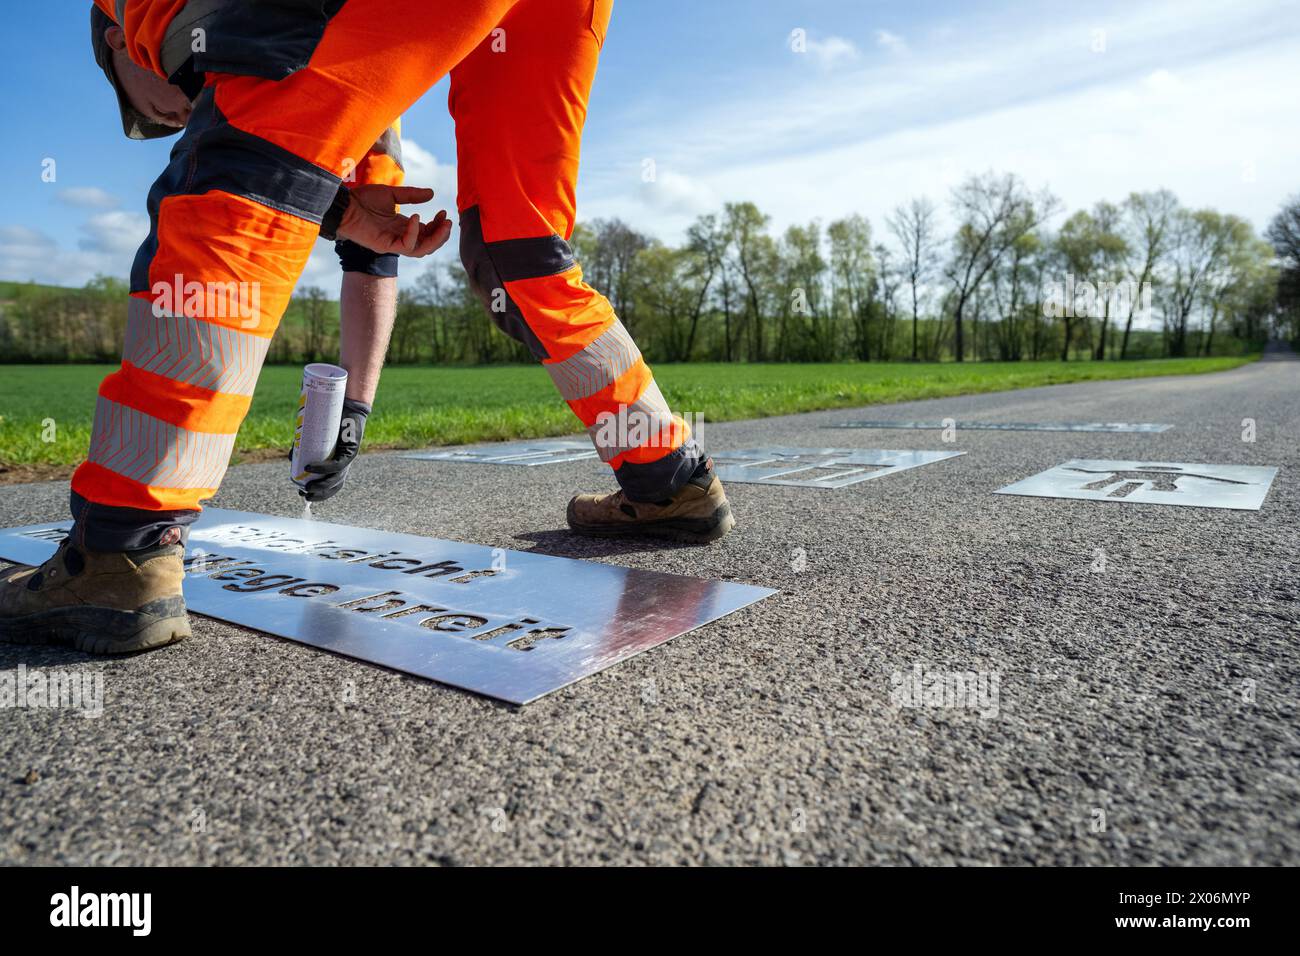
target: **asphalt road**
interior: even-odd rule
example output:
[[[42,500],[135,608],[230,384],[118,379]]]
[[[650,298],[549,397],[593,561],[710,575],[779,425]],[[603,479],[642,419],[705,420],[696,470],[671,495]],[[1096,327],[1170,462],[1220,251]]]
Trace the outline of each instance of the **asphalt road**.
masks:
[[[706,443],[715,450],[762,445],[963,449],[966,456],[836,491],[732,484],[738,531],[710,548],[577,539],[563,529],[568,495],[609,484],[593,462],[518,469],[364,456],[346,495],[317,510],[326,520],[778,587],[781,593],[521,709],[200,617],[192,640],[154,654],[107,662],[60,650],[0,646],[0,667],[100,669],[107,703],[98,720],[55,710],[0,710],[0,863],[438,864],[559,863],[1296,864],[1300,845],[1300,557],[1300,361],[1282,356],[1218,375],[1084,384],[705,426]],[[1073,457],[1277,465],[1282,469],[1259,513],[999,496],[991,491]],[[860,418],[1165,421],[1177,426],[1161,435],[966,431],[944,446],[938,432],[825,429],[827,423]],[[919,665],[932,671],[973,672],[998,681],[994,708],[898,707],[891,678]],[[279,462],[233,468],[215,505],[296,516],[300,508]],[[66,485],[0,486],[0,526],[62,517]],[[1256,420],[1256,442],[1242,442],[1242,419]]]

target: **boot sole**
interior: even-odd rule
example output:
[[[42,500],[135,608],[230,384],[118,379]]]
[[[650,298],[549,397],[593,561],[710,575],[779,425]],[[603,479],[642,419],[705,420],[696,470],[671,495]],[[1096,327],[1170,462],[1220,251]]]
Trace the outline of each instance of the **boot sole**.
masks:
[[[131,611],[94,607],[78,607],[60,608],[21,617],[0,619],[0,643],[68,646],[83,652],[98,655],[127,654],[150,650],[173,644],[193,634],[182,597],[177,596],[152,602],[139,610]]]
[[[729,503],[725,502],[708,518],[675,518],[652,521],[602,524],[582,524],[569,515],[568,522],[573,532],[596,537],[649,537],[662,538],[690,543],[707,543],[723,537],[734,528],[735,522]]]

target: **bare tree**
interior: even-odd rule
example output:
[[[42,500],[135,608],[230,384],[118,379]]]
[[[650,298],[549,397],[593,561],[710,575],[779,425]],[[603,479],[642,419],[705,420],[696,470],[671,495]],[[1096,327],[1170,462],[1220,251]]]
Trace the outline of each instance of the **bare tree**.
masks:
[[[937,209],[927,197],[916,197],[906,204],[897,207],[886,223],[902,249],[901,271],[908,283],[910,290],[912,325],[911,361],[917,361],[919,357],[918,332],[922,288],[933,274],[938,247],[937,224]]]
[[[1101,290],[1100,332],[1094,355],[1094,360],[1105,360],[1112,308],[1116,300],[1114,289],[1123,279],[1125,272],[1125,260],[1129,252],[1127,242],[1120,231],[1121,213],[1120,208],[1111,203],[1103,201],[1095,205],[1093,215],[1097,231],[1097,254],[1093,269],[1093,280]],[[1141,296],[1130,295],[1130,303],[1135,303]]]
[[[1202,340],[1201,354],[1207,356],[1211,354],[1219,319],[1250,308],[1252,295],[1260,284],[1271,292],[1270,299],[1276,300],[1276,287],[1269,261],[1273,251],[1271,246],[1258,238],[1249,223],[1237,217],[1229,215],[1223,217],[1220,227],[1224,234],[1223,255],[1205,276],[1202,311],[1207,314],[1205,335]]]
[[[1194,211],[1180,210],[1175,217],[1171,286],[1169,296],[1170,314],[1166,315],[1166,331],[1170,354],[1181,357],[1187,354],[1190,320],[1194,312],[1214,286],[1216,273],[1223,267],[1231,246],[1242,228],[1250,229],[1239,217],[1222,215],[1210,208]]]
[[[689,330],[682,352],[682,361],[688,361],[693,353],[700,323],[714,278],[722,269],[726,246],[726,238],[720,229],[715,214],[700,216],[687,231],[688,274],[695,283],[696,292],[689,317]]]
[[[632,295],[637,282],[635,268],[638,254],[649,247],[651,240],[619,219],[594,221],[591,228],[589,248],[582,257],[583,272],[589,283],[608,297],[625,326],[633,330],[636,323]]]
[[[1300,194],[1290,199],[1271,221],[1266,232],[1266,238],[1271,244],[1279,261],[1280,272],[1278,278],[1277,302],[1284,316],[1291,324],[1291,336],[1300,340]]]
[[[765,356],[764,331],[760,289],[760,276],[774,273],[775,245],[766,230],[771,218],[760,212],[753,202],[725,203],[724,216],[735,258],[746,293],[746,318],[750,328],[751,342],[750,361],[763,361]]]
[[[877,327],[880,333],[875,354],[881,360],[889,360],[893,352],[894,331],[897,317],[896,302],[902,277],[899,267],[893,262],[893,252],[883,244],[878,244],[873,248],[877,266],[870,285],[871,292],[870,312],[878,314]]]
[[[1120,216],[1118,208],[1102,201],[1092,211],[1080,210],[1067,219],[1056,238],[1055,245],[1066,274],[1067,298],[1060,303],[1064,332],[1061,360],[1068,361],[1076,327],[1082,325],[1081,339],[1096,359],[1104,358],[1107,328],[1126,245],[1116,230]],[[1101,308],[1099,337],[1096,346],[1092,345],[1091,319],[1098,304]],[[1084,288],[1090,291],[1080,311],[1078,297]]]
[[[1131,296],[1120,349],[1120,359],[1126,359],[1135,314],[1142,297],[1142,291],[1155,281],[1161,262],[1169,251],[1173,218],[1178,208],[1178,200],[1170,190],[1159,190],[1154,192],[1131,193],[1123,205],[1123,223],[1120,228],[1125,238],[1127,248],[1126,263],[1128,277],[1136,284],[1136,294]]]
[[[855,353],[858,358],[867,359],[870,349],[867,334],[868,311],[866,307],[876,268],[872,252],[870,223],[863,217],[856,214],[832,223],[828,228],[832,282],[834,298],[844,306],[852,333]]]
[[[1004,259],[1004,265],[995,271],[992,287],[996,306],[1001,318],[997,327],[998,358],[1015,362],[1023,357],[1025,335],[1022,320],[1026,314],[1040,311],[1039,298],[1027,292],[1028,278],[1039,264],[1044,244],[1042,237],[1036,231],[1024,235],[1012,245]]]
[[[791,358],[791,325],[797,335],[798,356],[824,362],[833,358],[837,344],[833,308],[824,307],[823,294],[828,266],[822,252],[822,235],[820,222],[814,221],[805,226],[793,225],[788,227],[780,245],[778,265],[783,274],[779,282],[781,309],[775,358],[782,361]]]
[[[1031,194],[1017,175],[1012,174],[998,175],[991,172],[972,176],[953,190],[952,203],[959,225],[953,240],[953,253],[946,272],[954,290],[955,358],[959,362],[964,360],[963,320],[974,296],[985,279],[1007,250],[1022,236],[1038,227],[1056,209],[1056,201],[1049,193]]]

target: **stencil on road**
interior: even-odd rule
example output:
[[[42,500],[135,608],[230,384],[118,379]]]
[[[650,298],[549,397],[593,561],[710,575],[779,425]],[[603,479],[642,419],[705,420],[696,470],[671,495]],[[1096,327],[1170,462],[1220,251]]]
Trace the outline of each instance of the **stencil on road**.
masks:
[[[185,590],[190,609],[205,615],[518,704],[527,703],[774,593],[771,589],[313,521],[209,508],[191,528]],[[69,528],[69,521],[0,530],[0,558],[32,565],[46,561]]]
[[[717,475],[724,481],[821,488],[839,488],[962,455],[961,451],[913,451],[907,450],[762,447],[717,453],[712,456]]]
[[[999,494],[1247,510],[1259,510],[1278,470],[1274,467],[1075,459],[998,490]]]
[[[458,461],[497,465],[510,465],[533,466],[596,458],[597,454],[590,440],[556,440],[491,443],[456,449],[441,449],[407,453],[400,456],[409,459],[443,461]]]
[[[1102,432],[1123,433],[1134,432],[1157,433],[1169,430],[1174,426],[1166,423],[1090,422],[1063,422],[1057,423],[1045,422],[931,421],[905,422],[881,421],[852,421],[823,426],[837,428],[938,430],[953,426],[958,430],[1063,431],[1068,432]]]

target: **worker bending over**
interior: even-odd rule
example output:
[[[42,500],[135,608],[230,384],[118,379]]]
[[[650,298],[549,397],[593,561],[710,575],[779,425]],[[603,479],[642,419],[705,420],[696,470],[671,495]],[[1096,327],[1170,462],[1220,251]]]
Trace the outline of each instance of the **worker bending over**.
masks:
[[[349,239],[376,252],[427,255],[446,241],[451,227],[441,214],[428,224],[396,212],[395,203],[428,201],[432,191],[379,184],[343,189],[342,178],[416,100],[449,71],[457,147],[461,257],[473,287],[500,328],[529,347],[586,428],[620,486],[612,495],[576,495],[568,505],[571,528],[590,535],[653,534],[703,542],[723,536],[734,524],[723,489],[682,418],[671,413],[644,359],[605,298],[586,284],[568,243],[575,223],[576,174],[587,100],[610,15],[611,0],[464,0],[452,5],[421,0],[281,0],[277,4],[229,3],[203,21],[184,68],[168,73],[158,56],[173,20],[201,16],[211,0],[95,0],[124,29],[124,51],[135,64],[181,84],[203,79],[169,165],[149,193],[150,231],[133,266],[127,344],[122,365],[101,384],[88,457],[72,477],[73,530],[44,566],[10,574],[0,585],[0,637],[12,641],[61,641],[92,652],[119,653],[159,647],[190,634],[181,587],[184,532],[220,484],[275,328],[318,235]],[[207,294],[162,302],[173,276],[199,285]],[[176,361],[139,364],[166,346]]]

